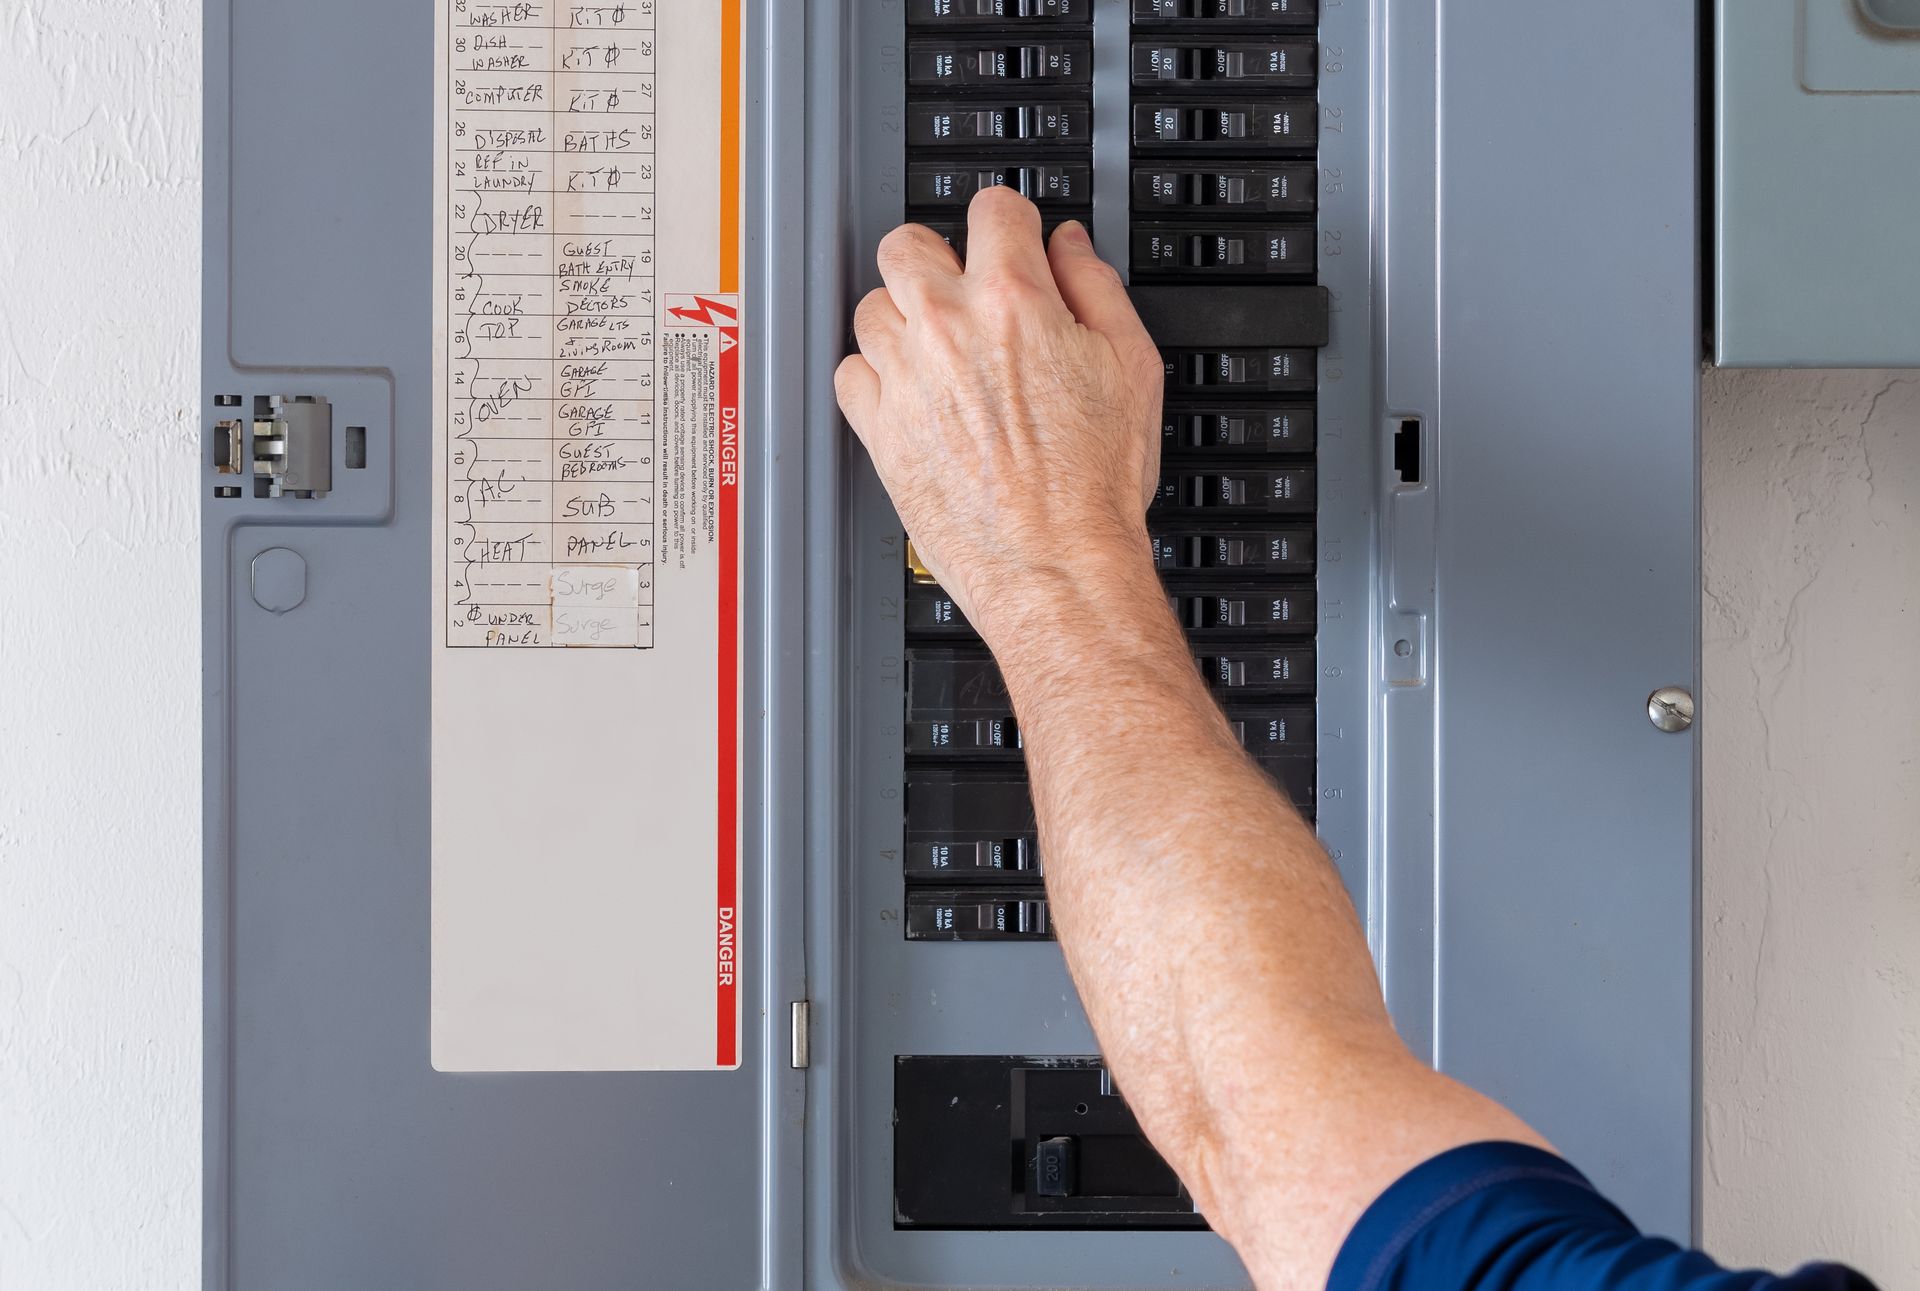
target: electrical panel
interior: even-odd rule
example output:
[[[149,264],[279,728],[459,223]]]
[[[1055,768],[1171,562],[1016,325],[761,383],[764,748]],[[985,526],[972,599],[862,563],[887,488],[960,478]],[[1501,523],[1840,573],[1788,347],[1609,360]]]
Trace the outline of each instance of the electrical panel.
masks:
[[[1140,1131],[1081,1010],[1054,932],[1018,714],[982,641],[927,571],[835,405],[831,379],[884,234],[913,219],[964,249],[968,200],[1002,186],[1087,227],[1160,347],[1166,384],[1151,553],[1198,670],[1252,759],[1312,822],[1364,920],[1392,1017],[1413,1052],[1514,1106],[1651,1231],[1690,1237],[1694,1201],[1695,741],[1673,700],[1697,678],[1695,410],[1701,341],[1700,16],[1693,5],[1307,0],[626,0],[620,3],[207,0],[204,513],[207,789],[207,1287],[1245,1287],[1246,1274]],[[1627,30],[1638,54],[1629,82],[1612,52]]]
[[[1712,127],[1716,160],[1713,177],[1713,358],[1721,366],[1920,367],[1920,257],[1914,253],[1912,212],[1920,197],[1920,160],[1913,141],[1920,136],[1920,7],[1908,0],[1801,0],[1795,4],[1750,4],[1720,0],[1714,6]]]

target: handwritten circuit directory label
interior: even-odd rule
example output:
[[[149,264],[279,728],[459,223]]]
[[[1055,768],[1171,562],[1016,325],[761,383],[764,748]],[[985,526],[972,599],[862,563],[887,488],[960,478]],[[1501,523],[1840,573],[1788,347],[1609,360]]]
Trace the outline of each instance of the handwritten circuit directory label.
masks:
[[[729,1069],[739,1063],[740,225],[739,0],[437,0],[437,85],[433,665],[432,1056],[441,1070]]]

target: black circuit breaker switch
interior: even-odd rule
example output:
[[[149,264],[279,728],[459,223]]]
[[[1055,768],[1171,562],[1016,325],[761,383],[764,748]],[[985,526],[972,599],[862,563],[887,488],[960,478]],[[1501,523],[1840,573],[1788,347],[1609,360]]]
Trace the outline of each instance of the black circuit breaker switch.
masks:
[[[1204,652],[1196,656],[1196,663],[1203,678],[1212,689],[1226,696],[1311,692],[1315,682],[1314,671],[1315,652],[1311,645],[1287,649],[1217,649]]]
[[[974,889],[926,890],[908,888],[906,934],[908,940],[985,941],[1047,940],[1053,937],[1046,898],[1038,889]]]
[[[915,87],[960,88],[1022,83],[1046,83],[1052,85],[1084,85],[1090,83],[1091,45],[1084,41],[1019,44],[918,41],[910,44],[908,56],[908,85]]]
[[[1268,89],[1311,89],[1315,82],[1314,44],[1303,40],[1217,43],[1164,40],[1135,42],[1132,54],[1132,81],[1138,87],[1169,86],[1183,88],[1214,85]]]
[[[973,636],[973,629],[950,596],[936,585],[916,583],[908,588],[906,626],[908,632],[943,637]]]
[[[1155,567],[1164,572],[1223,571],[1264,575],[1279,574],[1296,577],[1311,574],[1314,567],[1313,531],[1309,528],[1196,530],[1181,529],[1155,531],[1150,541]]]
[[[1247,707],[1229,704],[1226,711],[1229,724],[1247,751],[1259,761],[1281,756],[1311,756],[1314,751],[1315,726],[1313,707],[1306,705]]]
[[[942,237],[964,258],[967,250],[967,227],[964,219],[925,219],[919,222]],[[1049,207],[1043,215],[1042,230],[1043,239],[1050,239],[1059,225],[1069,219],[1080,219],[1084,225],[1091,216],[1085,212],[1066,212]]]
[[[907,652],[907,711],[910,720],[940,715],[975,716],[985,714],[1012,714],[1013,708],[1007,687],[990,655],[982,651],[911,648]]]
[[[1204,638],[1219,636],[1309,633],[1316,627],[1316,606],[1313,590],[1303,587],[1290,589],[1238,588],[1199,592],[1184,589],[1168,597],[1177,619],[1191,635]]]
[[[1314,472],[1307,468],[1280,470],[1167,471],[1158,483],[1152,506],[1161,510],[1197,510],[1251,514],[1311,514],[1315,502]]]
[[[908,0],[906,17],[909,25],[942,27],[1007,23],[1083,22],[1090,20],[1092,0]]]
[[[907,107],[907,143],[914,147],[1040,146],[1082,144],[1091,141],[1091,104],[1085,100],[1064,102],[998,103],[954,102],[910,102]]]
[[[1169,406],[1162,412],[1163,452],[1168,455],[1305,453],[1313,451],[1315,440],[1315,411],[1311,405],[1260,407],[1205,408],[1190,406]]]
[[[1135,272],[1150,274],[1174,273],[1218,277],[1312,277],[1315,264],[1315,230],[1311,225],[1187,227],[1172,225],[1137,225],[1132,235],[1132,262]]]
[[[987,771],[923,765],[910,766],[906,786],[904,874],[909,881],[935,881],[949,886],[956,881],[1039,878],[1043,866],[1037,845],[1037,822],[1023,772],[1017,768]]]
[[[963,207],[978,193],[992,187],[1008,187],[1037,204],[1047,206],[1078,203],[1085,205],[1091,201],[1091,166],[1084,163],[1049,163],[990,165],[915,163],[909,167],[907,201],[910,206]]]
[[[1078,1188],[1078,1146],[1075,1138],[1061,1136],[1042,1139],[1036,1143],[1033,1164],[1033,1189],[1036,1196],[1061,1198],[1075,1196]]]
[[[905,750],[910,754],[961,756],[971,754],[1004,754],[1018,752],[1022,746],[1017,726],[1011,718],[985,717],[981,718],[945,718],[909,719],[905,728]]]
[[[1311,27],[1318,21],[1318,0],[1133,0],[1134,22],[1146,27],[1161,23],[1191,22],[1237,28],[1262,26]]]
[[[949,881],[973,877],[1001,879],[1029,874],[1038,877],[1041,871],[1034,839],[1027,837],[957,841],[933,841],[909,845],[905,877]]]
[[[1166,349],[1162,351],[1167,389],[1174,393],[1216,393],[1224,395],[1255,392],[1288,393],[1308,393],[1314,389],[1316,373],[1315,350],[1294,347],[1212,349]]]
[[[1316,173],[1313,166],[1303,162],[1256,166],[1178,166],[1172,164],[1136,167],[1133,173],[1133,198],[1136,209],[1178,213],[1265,214],[1312,214],[1316,203]]]
[[[1246,102],[1229,100],[1168,102],[1135,105],[1132,118],[1132,134],[1135,147],[1144,151],[1300,151],[1313,149],[1317,139],[1317,103],[1311,98]]]

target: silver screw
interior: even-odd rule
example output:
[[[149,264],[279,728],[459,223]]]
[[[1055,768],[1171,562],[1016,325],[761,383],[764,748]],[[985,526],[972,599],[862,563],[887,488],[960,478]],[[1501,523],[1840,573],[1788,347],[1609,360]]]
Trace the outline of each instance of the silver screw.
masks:
[[[1694,697],[1685,688],[1668,686],[1658,689],[1649,696],[1647,709],[1650,721],[1659,730],[1666,733],[1679,733],[1690,729],[1695,717]]]

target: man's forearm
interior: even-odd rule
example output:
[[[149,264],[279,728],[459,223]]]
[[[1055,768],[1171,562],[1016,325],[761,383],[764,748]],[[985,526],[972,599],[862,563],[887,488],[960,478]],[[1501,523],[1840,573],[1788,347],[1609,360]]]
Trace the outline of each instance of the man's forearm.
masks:
[[[1365,1105],[1393,1082],[1435,1080],[1405,1053],[1385,1015],[1361,926],[1337,874],[1308,825],[1247,757],[1203,685],[1145,552],[1144,533],[1136,544],[1090,552],[1078,570],[1032,580],[1036,593],[989,610],[984,627],[1014,699],[1036,801],[1050,898],[1077,986],[1122,1090],[1145,1127],[1196,1193],[1202,1208],[1253,1263],[1297,1266],[1303,1256],[1283,1230],[1263,1231],[1278,1207],[1246,1181],[1275,1181],[1296,1223],[1303,1193],[1336,1208],[1371,1184],[1331,1187],[1343,1166],[1367,1155],[1328,1153],[1323,1139],[1351,1142]],[[1330,1214],[1320,1231],[1354,1217]]]

